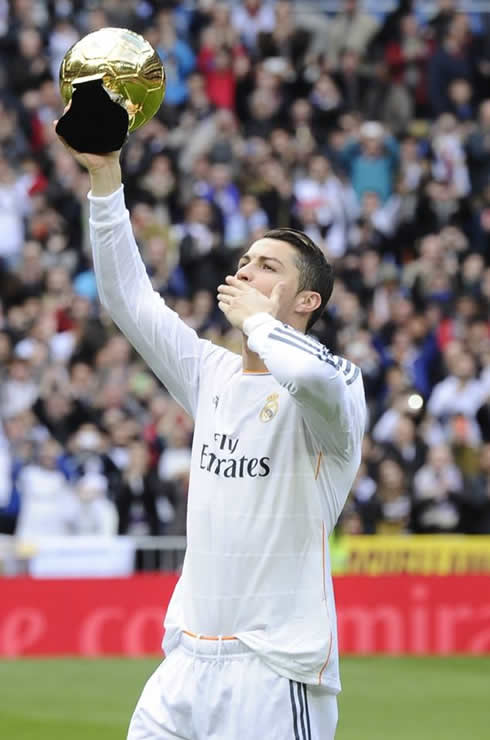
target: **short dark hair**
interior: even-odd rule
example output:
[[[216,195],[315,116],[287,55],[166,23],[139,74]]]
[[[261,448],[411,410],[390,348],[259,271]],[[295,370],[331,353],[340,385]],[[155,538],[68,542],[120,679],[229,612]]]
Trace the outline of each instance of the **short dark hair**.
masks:
[[[296,262],[299,272],[299,281],[298,292],[309,290],[319,293],[321,297],[321,305],[311,314],[306,327],[306,333],[322,314],[331,296],[334,282],[334,274],[332,265],[328,262],[322,250],[303,232],[290,228],[277,228],[267,231],[261,238],[273,239],[286,242],[296,249]]]

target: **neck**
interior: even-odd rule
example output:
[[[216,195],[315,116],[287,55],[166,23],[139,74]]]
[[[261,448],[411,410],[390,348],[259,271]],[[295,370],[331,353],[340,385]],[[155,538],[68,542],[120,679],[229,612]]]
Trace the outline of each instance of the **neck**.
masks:
[[[244,372],[258,373],[263,372],[269,372],[263,361],[261,359],[256,353],[251,351],[247,346],[246,337],[243,337],[242,344],[242,367]]]

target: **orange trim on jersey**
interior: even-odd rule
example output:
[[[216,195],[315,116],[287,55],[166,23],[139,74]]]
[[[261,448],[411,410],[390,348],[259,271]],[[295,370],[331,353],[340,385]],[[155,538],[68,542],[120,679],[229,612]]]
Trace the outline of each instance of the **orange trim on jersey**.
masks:
[[[327,600],[325,584],[326,568],[326,538],[325,525],[322,521],[322,565],[323,587],[323,593],[325,604],[327,604]],[[322,677],[325,670],[329,662],[332,648],[333,640],[332,630],[330,625],[330,641],[329,648],[326,660],[321,669],[319,675],[318,683],[321,685]],[[328,614],[328,606],[327,609]]]
[[[253,375],[271,375],[271,373],[267,371],[250,371],[244,370],[243,369],[242,374]]]
[[[321,450],[318,454],[318,457],[316,466],[315,471],[314,478],[316,481],[319,475],[321,462],[323,456],[323,452]]]
[[[193,638],[206,641],[224,641],[237,640],[238,638],[231,636],[211,636],[199,635],[194,633],[187,630],[182,630],[183,633]]]

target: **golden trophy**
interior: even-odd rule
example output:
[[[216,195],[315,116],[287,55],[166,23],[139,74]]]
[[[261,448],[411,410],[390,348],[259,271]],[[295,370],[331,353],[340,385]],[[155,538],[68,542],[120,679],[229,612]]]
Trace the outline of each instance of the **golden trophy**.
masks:
[[[165,92],[165,70],[157,53],[143,37],[129,30],[120,28],[105,28],[85,36],[70,48],[63,59],[60,69],[60,91],[65,104],[71,103],[70,107],[57,123],[56,131],[76,151],[101,154],[120,149],[127,137],[128,133],[137,129],[153,117],[161,105]]]

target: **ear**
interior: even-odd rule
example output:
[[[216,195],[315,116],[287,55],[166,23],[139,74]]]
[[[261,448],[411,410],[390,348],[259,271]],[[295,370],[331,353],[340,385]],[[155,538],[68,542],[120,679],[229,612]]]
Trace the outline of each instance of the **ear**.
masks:
[[[320,307],[321,303],[321,295],[317,292],[304,290],[300,292],[296,297],[295,304],[295,312],[302,314],[312,313]]]

